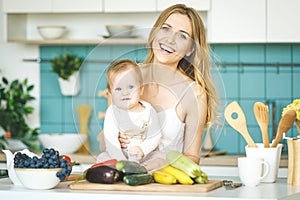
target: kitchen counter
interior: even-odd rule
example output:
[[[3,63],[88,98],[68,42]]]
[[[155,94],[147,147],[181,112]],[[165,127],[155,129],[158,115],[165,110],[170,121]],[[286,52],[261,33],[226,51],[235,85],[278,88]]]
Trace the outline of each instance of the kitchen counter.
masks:
[[[227,190],[223,187],[214,190],[206,193],[197,193],[167,192],[157,192],[153,193],[147,192],[137,192],[115,191],[106,191],[84,190],[72,190],[67,187],[69,182],[61,182],[56,188],[49,190],[32,190],[24,188],[20,186],[14,186],[7,177],[3,179],[0,179],[0,195],[2,200],[36,199],[37,197],[44,200],[63,199],[81,200],[83,199],[87,200],[90,199],[94,200],[113,199],[111,200],[120,199],[129,199],[133,200],[138,199],[148,200],[159,199],[167,200],[186,199],[227,199],[225,200],[234,199],[262,199],[275,200],[279,199],[286,200],[293,200],[300,199],[300,187],[291,186],[286,184],[286,178],[281,178],[277,179],[276,183],[262,183],[256,187],[248,187],[244,186],[231,190]],[[211,177],[211,179],[218,180],[231,180],[235,182],[239,182],[238,177]]]
[[[232,177],[238,176],[237,165],[237,157],[241,157],[246,155],[216,155],[218,156],[203,157],[202,156],[200,165],[202,170],[206,172],[209,176],[234,176]],[[96,162],[96,155],[80,154],[73,154],[69,156],[71,157],[73,161],[75,161],[80,164],[78,165],[73,166],[73,173],[81,173],[86,169]],[[281,158],[280,167],[278,173],[278,177],[282,178],[286,178],[287,176],[287,166],[288,162],[287,157],[286,155],[282,155]],[[0,169],[6,169],[5,156],[3,153],[0,153]]]
[[[203,166],[237,166],[237,158],[239,157],[246,156],[244,155],[215,155],[217,156],[201,157],[201,161],[200,165]],[[92,164],[96,162],[96,159],[97,155],[81,154],[73,154],[69,156],[73,159],[72,160],[82,164]],[[287,157],[286,155],[282,155],[281,158],[280,167],[287,167],[288,162]],[[4,154],[0,152],[0,162],[5,162],[5,156]]]

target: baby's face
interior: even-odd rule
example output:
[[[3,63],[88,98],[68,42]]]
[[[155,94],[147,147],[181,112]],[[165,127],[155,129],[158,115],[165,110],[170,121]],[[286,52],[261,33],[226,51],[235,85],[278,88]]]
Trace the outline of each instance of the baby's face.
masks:
[[[140,101],[141,89],[139,80],[137,75],[134,69],[129,69],[127,70],[122,72],[112,77],[111,83],[111,90],[112,102],[118,107],[125,110],[129,110],[134,111],[135,108],[139,105],[138,102]]]

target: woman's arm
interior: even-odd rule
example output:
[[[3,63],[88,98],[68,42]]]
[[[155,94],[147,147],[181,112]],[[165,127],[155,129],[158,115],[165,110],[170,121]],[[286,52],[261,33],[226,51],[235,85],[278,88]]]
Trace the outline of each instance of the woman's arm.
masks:
[[[199,163],[200,161],[200,156],[202,141],[204,130],[205,125],[207,117],[207,95],[197,83],[192,88],[194,91],[186,95],[182,102],[185,110],[186,111],[185,124],[184,148],[184,154],[194,161],[194,162]]]
[[[104,123],[104,129],[103,127],[104,133],[104,138],[106,149],[106,151],[112,159],[113,158],[120,160],[126,159],[120,147],[120,144],[118,138],[119,129],[117,125],[116,125],[114,121],[115,116],[113,114],[111,107],[109,107],[106,112]]]

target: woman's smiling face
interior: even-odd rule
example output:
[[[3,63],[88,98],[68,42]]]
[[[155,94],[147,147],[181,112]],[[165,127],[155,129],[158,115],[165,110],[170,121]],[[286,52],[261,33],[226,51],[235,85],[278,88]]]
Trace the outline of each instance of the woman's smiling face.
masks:
[[[189,56],[193,52],[192,43],[192,27],[189,18],[185,15],[175,13],[171,14],[163,24],[153,41],[152,46],[154,54],[154,63],[166,65],[173,67],[177,67],[180,60],[185,56]]]

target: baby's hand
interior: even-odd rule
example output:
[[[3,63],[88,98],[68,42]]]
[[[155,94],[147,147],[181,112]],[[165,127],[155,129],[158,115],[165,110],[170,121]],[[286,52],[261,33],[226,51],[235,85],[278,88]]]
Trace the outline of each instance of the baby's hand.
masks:
[[[122,149],[126,149],[127,148],[127,144],[131,143],[130,142],[126,135],[122,133],[119,133],[118,139],[120,143],[120,145]]]
[[[129,156],[129,160],[136,161],[138,161],[142,159],[144,155],[143,151],[142,150],[139,146],[132,146],[134,147],[130,147],[128,152]]]

